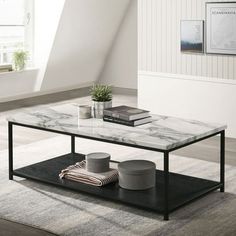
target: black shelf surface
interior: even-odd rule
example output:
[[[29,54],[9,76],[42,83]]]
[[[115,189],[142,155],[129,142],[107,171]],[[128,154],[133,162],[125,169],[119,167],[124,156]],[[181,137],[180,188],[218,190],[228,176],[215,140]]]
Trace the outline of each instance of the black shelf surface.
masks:
[[[58,176],[61,170],[84,159],[84,155],[80,154],[73,154],[71,153],[45,161],[14,170],[14,175],[17,176],[30,179],[77,191],[83,192],[114,201],[120,202],[137,207],[155,211],[160,213],[164,213],[164,180],[163,171],[156,170],[156,187],[154,188],[142,191],[136,191],[126,190],[119,187],[118,183],[112,183],[102,187],[96,187],[81,183],[64,179],[62,181]],[[187,176],[174,173],[169,173],[169,211],[171,212],[184,205],[211,192],[221,187],[221,183],[204,179]]]

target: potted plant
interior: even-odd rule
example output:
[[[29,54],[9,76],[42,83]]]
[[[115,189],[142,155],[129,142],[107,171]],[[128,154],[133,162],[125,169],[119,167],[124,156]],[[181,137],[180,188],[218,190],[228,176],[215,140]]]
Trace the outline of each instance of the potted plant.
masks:
[[[14,52],[13,57],[13,61],[15,70],[23,70],[25,67],[28,56],[28,53],[25,51],[22,50]]]
[[[94,86],[90,89],[90,93],[93,103],[93,109],[94,117],[97,118],[103,118],[103,111],[104,109],[112,107],[112,91],[111,86],[106,85],[96,84],[97,85],[92,85]]]

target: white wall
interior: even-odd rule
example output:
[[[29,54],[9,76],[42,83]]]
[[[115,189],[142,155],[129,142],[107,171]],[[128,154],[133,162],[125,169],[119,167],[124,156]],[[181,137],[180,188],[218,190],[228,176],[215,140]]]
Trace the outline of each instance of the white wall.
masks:
[[[89,85],[97,80],[100,74],[113,41],[130,1],[128,0],[73,0],[66,0],[57,32],[46,70],[44,78],[42,82],[41,90],[45,91],[60,90],[70,88],[74,88]]]
[[[139,38],[139,60],[138,64],[139,70],[148,71],[172,73],[194,75],[208,77],[231,79],[236,79],[236,57],[228,56],[185,54],[180,53],[180,20],[205,20],[205,2],[211,2],[208,0],[139,0],[138,4]],[[212,0],[215,2],[218,0]]]
[[[34,68],[28,69],[23,71],[19,71],[6,73],[0,73],[0,102],[2,102],[35,96],[43,94],[41,90],[40,92],[41,83],[44,77],[44,73],[46,68],[51,49],[57,29],[64,3],[64,0],[35,0],[34,19],[34,50],[33,54],[34,60]]]
[[[39,69],[31,72],[25,71],[6,74],[0,74],[0,102],[29,97],[55,92],[78,88],[90,85],[98,79],[104,66],[104,64],[115,37],[129,5],[130,0],[54,0],[35,0],[35,67]]]
[[[138,66],[139,70],[138,87],[138,103],[140,107],[148,109],[155,113],[192,119],[222,123],[228,124],[227,136],[236,137],[236,113],[235,109],[236,93],[236,57],[231,56],[211,55],[184,54],[180,52],[180,20],[205,20],[205,3],[211,1],[201,0],[138,0]]]
[[[195,76],[173,74],[139,71],[138,98],[138,106],[149,110],[153,113],[191,119],[219,123],[228,125],[228,129],[226,131],[226,136],[236,138],[236,111],[235,107],[236,95],[236,80],[232,80],[215,78],[211,78]]]
[[[105,66],[100,78],[99,82],[105,84],[109,84],[118,87],[124,88],[137,89],[137,53],[138,55],[137,48],[137,0],[131,0],[130,4],[115,39],[112,47],[106,60]]]
[[[36,68],[40,68],[36,84],[35,85],[35,91],[40,91],[41,86],[44,76],[48,61],[51,51],[55,37],[62,12],[64,6],[65,0],[35,0],[34,21],[34,49],[35,47],[34,54],[34,63]]]
[[[23,95],[32,93],[34,90],[35,85],[37,81],[38,70],[34,69],[30,70],[21,71],[13,72],[8,72],[0,73],[0,102],[8,101],[13,99],[14,98],[18,98],[23,96]]]

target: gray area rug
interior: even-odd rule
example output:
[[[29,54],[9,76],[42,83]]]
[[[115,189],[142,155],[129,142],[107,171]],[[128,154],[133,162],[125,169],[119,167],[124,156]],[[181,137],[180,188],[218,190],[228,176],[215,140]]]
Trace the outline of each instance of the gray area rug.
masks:
[[[0,217],[44,229],[59,235],[78,236],[76,235],[93,236],[107,235],[120,236],[149,235],[147,236],[170,235],[184,235],[188,236],[195,235],[217,235],[236,235],[236,167],[230,166],[226,166],[226,193],[221,193],[217,191],[194,203],[171,214],[171,220],[167,222],[163,221],[161,215],[114,203],[109,201],[105,201],[88,195],[65,190],[23,179],[17,178],[13,181],[8,181],[8,173],[7,150],[0,151]],[[70,141],[69,137],[59,136],[54,138],[33,143],[15,148],[15,168],[23,166],[47,159],[51,157],[69,152],[70,148]],[[113,159],[118,161],[138,158],[149,159],[155,161],[158,168],[162,168],[162,155],[157,153],[92,141],[80,139],[76,139],[77,152],[86,153],[97,151],[105,151],[111,153]],[[219,166],[215,163],[172,155],[170,163],[170,170],[180,173],[217,180],[219,175]]]

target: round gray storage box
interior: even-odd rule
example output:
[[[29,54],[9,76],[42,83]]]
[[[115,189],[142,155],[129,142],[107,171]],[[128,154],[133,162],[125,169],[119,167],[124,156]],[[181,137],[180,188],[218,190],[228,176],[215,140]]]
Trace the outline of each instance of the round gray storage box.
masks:
[[[121,188],[132,190],[143,190],[154,187],[156,182],[156,166],[154,162],[143,160],[132,160],[130,161],[125,161],[118,164],[119,178],[119,184]]]
[[[109,167],[110,155],[107,153],[99,152],[95,152],[97,153],[91,153],[86,155],[86,170],[90,172],[98,173],[105,172],[109,171]]]

